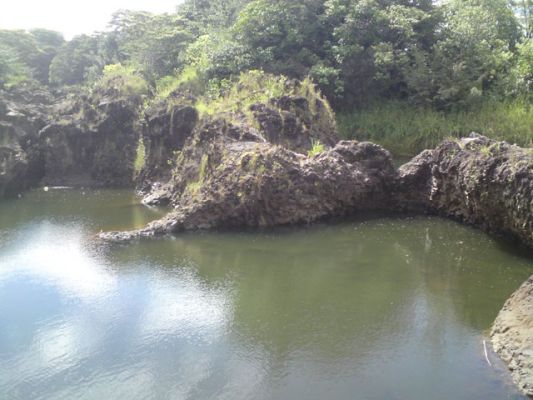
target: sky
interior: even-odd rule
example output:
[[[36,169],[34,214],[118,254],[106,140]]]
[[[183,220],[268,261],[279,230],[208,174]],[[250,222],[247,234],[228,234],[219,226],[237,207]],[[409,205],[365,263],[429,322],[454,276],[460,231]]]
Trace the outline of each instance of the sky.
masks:
[[[69,39],[78,34],[87,34],[100,30],[105,30],[113,12],[120,9],[141,10],[158,13],[167,12],[173,12],[180,0],[2,0],[2,5],[0,9],[0,29],[20,29],[43,28],[55,30],[64,34],[65,38]]]

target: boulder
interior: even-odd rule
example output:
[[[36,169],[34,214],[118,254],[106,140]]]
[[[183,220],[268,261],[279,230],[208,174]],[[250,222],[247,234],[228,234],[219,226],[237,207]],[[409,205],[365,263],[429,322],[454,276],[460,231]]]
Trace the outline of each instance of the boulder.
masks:
[[[507,301],[498,316],[492,328],[491,335],[492,343],[495,350],[500,356],[509,366],[514,380],[520,389],[527,395],[533,397],[533,275],[507,300]]]

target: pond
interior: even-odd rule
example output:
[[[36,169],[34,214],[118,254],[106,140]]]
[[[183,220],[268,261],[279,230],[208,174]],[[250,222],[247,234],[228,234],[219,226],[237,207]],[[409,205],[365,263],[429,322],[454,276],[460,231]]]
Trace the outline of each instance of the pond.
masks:
[[[489,349],[490,367],[482,350],[490,326],[506,299],[533,273],[533,259],[512,246],[499,242],[481,232],[450,221],[427,217],[393,219],[383,218],[316,225],[254,233],[198,233],[122,245],[103,246],[94,237],[101,230],[131,229],[163,215],[164,210],[146,208],[128,191],[37,190],[19,199],[0,201],[0,392],[6,400],[73,399],[308,399],[421,400],[524,399],[513,386],[505,367]]]

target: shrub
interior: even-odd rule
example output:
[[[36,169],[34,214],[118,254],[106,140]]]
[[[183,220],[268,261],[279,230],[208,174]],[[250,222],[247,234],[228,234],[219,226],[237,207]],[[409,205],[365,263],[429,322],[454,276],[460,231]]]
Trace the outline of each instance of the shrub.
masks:
[[[308,151],[308,156],[311,157],[313,156],[321,153],[324,152],[325,148],[325,147],[320,141],[316,140],[318,141],[312,141],[312,146],[311,150]]]
[[[148,95],[150,91],[148,84],[142,76],[138,74],[134,67],[130,66],[123,66],[120,64],[112,64],[104,66],[103,75],[96,85],[96,90],[101,90],[106,93],[122,96],[137,96]]]

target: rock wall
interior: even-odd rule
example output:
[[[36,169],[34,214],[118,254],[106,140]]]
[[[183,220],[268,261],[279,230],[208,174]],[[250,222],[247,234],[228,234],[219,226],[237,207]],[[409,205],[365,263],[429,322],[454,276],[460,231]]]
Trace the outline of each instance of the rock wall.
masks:
[[[45,89],[29,87],[21,87],[7,92],[0,92],[0,198],[18,194],[31,187],[38,185],[104,186],[112,187],[125,186],[132,187],[134,182],[134,163],[139,134],[137,123],[138,115],[139,99],[134,97],[126,98],[97,93],[90,96],[79,92],[71,93],[52,93]]]
[[[503,308],[500,312],[493,326],[491,333],[492,343],[495,350],[508,365],[512,373],[513,378],[521,390],[526,394],[533,397],[533,275],[517,290],[505,304]]]
[[[138,115],[138,104],[130,99],[118,98],[82,98],[79,100],[66,99],[56,107],[56,112],[51,122],[39,132],[45,172],[42,184],[65,186],[132,187],[134,182],[134,164],[139,136]]]
[[[53,97],[49,92],[42,90],[29,90],[22,88],[11,92],[0,91],[0,198],[18,194],[39,182],[43,175],[43,163],[42,156],[39,150],[38,131],[48,123],[48,110],[53,101]]]
[[[533,151],[503,142],[498,142],[473,133],[469,138],[445,141],[434,150],[427,150],[399,169],[397,182],[395,186],[395,195],[398,210],[420,213],[434,213],[450,217],[481,228],[489,232],[515,237],[524,244],[533,247]]]
[[[144,113],[144,120],[145,122],[142,133],[142,138],[145,150],[145,164],[138,179],[138,186],[144,191],[150,191],[152,184],[156,186],[162,182],[167,182],[171,177],[171,165],[169,162],[175,158],[175,153],[183,148],[186,140],[190,136],[198,121],[198,113],[196,109],[189,105],[185,104],[181,105],[163,101],[150,106]]]

